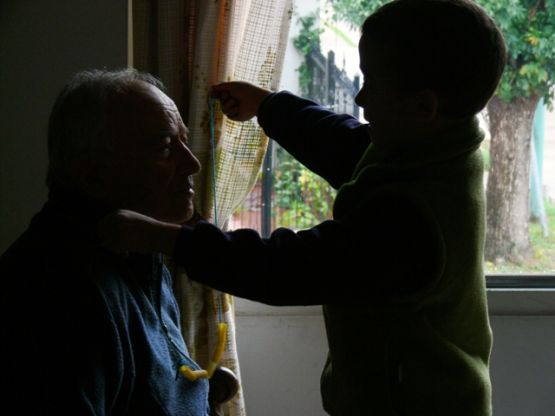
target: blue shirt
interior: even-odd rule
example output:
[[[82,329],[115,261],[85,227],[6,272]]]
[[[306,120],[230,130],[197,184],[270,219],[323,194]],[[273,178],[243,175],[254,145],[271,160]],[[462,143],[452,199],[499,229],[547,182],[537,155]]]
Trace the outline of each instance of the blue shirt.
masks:
[[[33,220],[29,228],[0,258],[0,316],[2,375],[1,403],[20,415],[141,415],[204,416],[208,414],[208,381],[204,379],[191,382],[177,372],[183,363],[197,370],[199,366],[190,358],[179,328],[179,311],[172,291],[171,278],[159,255],[139,255],[117,256],[96,246],[92,224],[96,215],[86,208],[65,205],[51,200]]]

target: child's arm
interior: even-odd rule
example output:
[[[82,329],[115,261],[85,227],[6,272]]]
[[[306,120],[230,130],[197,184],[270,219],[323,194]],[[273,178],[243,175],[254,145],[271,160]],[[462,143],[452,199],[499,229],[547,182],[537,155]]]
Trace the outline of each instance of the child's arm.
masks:
[[[144,253],[162,253],[168,255],[173,255],[176,241],[181,229],[179,225],[160,221],[133,211],[125,210],[118,210],[112,214],[108,215],[100,220],[97,226],[97,232],[99,240],[105,246],[117,253],[125,253],[129,252]]]
[[[225,232],[206,222],[200,222],[193,227],[166,224],[129,211],[122,211],[109,221],[104,221],[104,242],[120,251],[160,251],[173,256],[176,263],[184,267],[190,278],[214,288],[238,296],[273,305],[304,305],[367,300],[371,297],[405,295],[417,292],[437,279],[441,269],[443,255],[440,238],[424,217],[404,201],[379,199],[359,208],[364,217],[357,215],[358,221],[327,221],[313,228],[297,232],[286,229],[278,229],[267,239],[261,238],[256,231],[247,229]]]
[[[224,113],[233,120],[244,121],[256,116],[268,136],[276,141],[307,167],[324,178],[333,186],[337,188],[350,179],[355,166],[370,143],[368,124],[363,124],[351,116],[344,114],[337,114],[311,101],[303,99],[287,92],[274,93],[244,82],[230,82],[214,86],[212,95],[220,99]]]
[[[312,101],[301,98],[287,92],[280,92],[268,97],[263,103],[258,113],[258,121],[267,135],[276,141],[298,160],[311,170],[324,178],[336,189],[346,182],[350,180],[356,165],[371,142],[368,124],[363,124],[352,116],[345,114],[337,114],[323,107]]]

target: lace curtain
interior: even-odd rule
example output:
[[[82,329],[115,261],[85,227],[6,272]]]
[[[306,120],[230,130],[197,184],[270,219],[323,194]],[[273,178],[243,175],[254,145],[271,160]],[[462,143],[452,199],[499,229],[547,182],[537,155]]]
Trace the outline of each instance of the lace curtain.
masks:
[[[132,14],[133,64],[136,68],[150,72],[160,77],[168,89],[168,94],[176,103],[189,129],[190,148],[202,163],[203,171],[195,177],[196,206],[202,215],[224,227],[235,208],[240,205],[256,181],[267,145],[267,139],[254,121],[243,123],[231,122],[216,111],[215,130],[216,147],[215,152],[215,196],[218,219],[214,218],[213,168],[210,141],[210,115],[208,105],[208,95],[211,85],[224,81],[242,80],[275,90],[279,83],[289,26],[292,15],[292,0],[133,0]],[[217,342],[217,326],[221,304],[223,316],[229,327],[227,343],[222,365],[231,368],[240,378],[240,372],[235,341],[235,322],[232,298],[191,281],[180,271],[174,277],[176,285],[176,296],[181,307],[184,336],[192,356],[202,366],[207,366]],[[226,415],[237,416],[246,415],[242,391],[227,406]]]

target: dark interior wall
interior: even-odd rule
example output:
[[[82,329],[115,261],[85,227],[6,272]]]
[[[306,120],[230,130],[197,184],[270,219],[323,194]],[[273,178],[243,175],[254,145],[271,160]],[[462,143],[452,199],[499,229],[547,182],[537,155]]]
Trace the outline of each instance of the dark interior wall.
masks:
[[[127,56],[127,0],[0,0],[0,254],[26,228],[31,217],[42,206],[48,192],[44,184],[47,159],[46,132],[49,112],[57,94],[71,75],[81,69],[104,67],[111,68],[126,66]]]

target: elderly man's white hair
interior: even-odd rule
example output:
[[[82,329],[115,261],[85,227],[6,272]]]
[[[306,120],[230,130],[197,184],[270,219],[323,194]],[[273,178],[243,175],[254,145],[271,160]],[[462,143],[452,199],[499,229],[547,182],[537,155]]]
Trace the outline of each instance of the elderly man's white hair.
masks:
[[[127,92],[136,81],[145,82],[165,91],[163,84],[152,75],[140,72],[134,69],[121,69],[119,70],[87,70],[75,74],[58,96],[52,110],[49,121],[48,140],[49,164],[47,174],[46,183],[51,191],[65,190],[70,191],[77,190],[79,178],[75,177],[75,166],[81,164],[93,164],[110,149],[110,143],[105,133],[111,101],[115,96]]]

